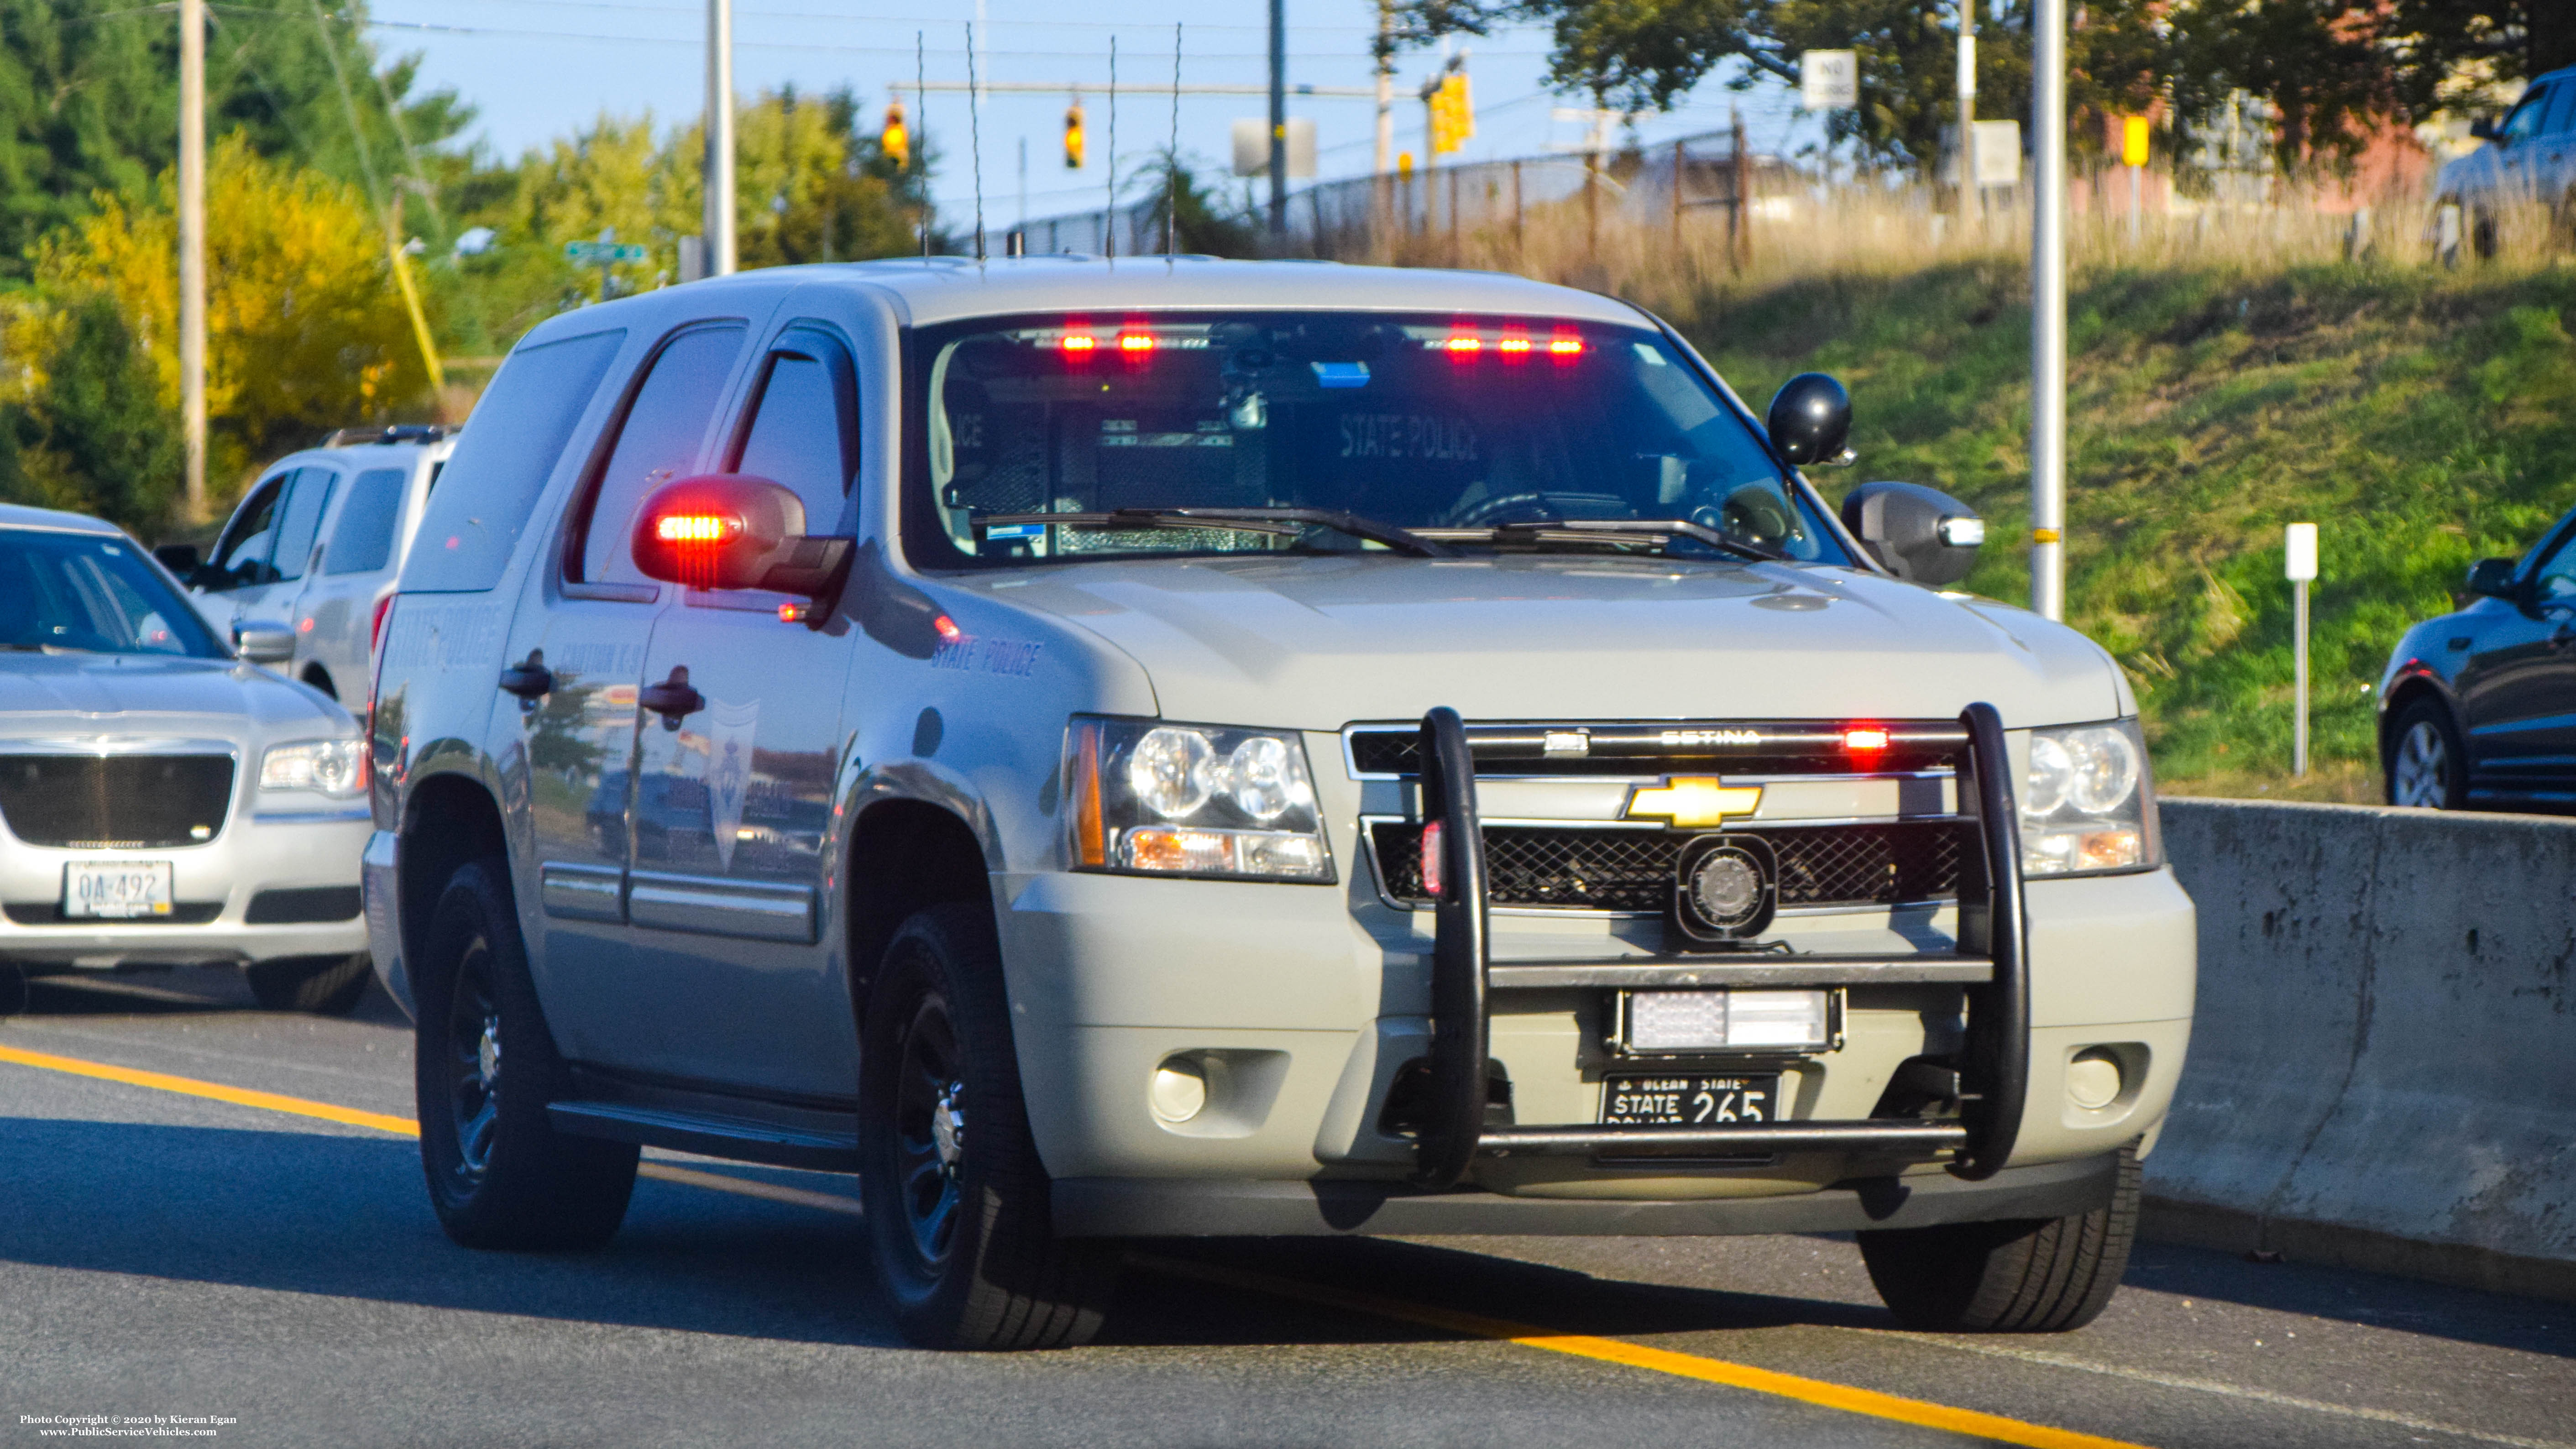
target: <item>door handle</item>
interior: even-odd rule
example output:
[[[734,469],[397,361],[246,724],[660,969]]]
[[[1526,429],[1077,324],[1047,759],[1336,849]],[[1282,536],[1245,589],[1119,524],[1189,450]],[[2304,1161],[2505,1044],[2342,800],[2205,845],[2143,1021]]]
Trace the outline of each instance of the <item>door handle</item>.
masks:
[[[552,675],[544,665],[542,650],[533,650],[524,662],[502,668],[497,687],[527,703],[532,703],[549,693],[553,685]]]
[[[638,692],[638,702],[646,709],[662,716],[665,729],[676,730],[685,715],[703,710],[707,706],[704,697],[690,685],[687,666],[675,666],[666,681],[645,686]]]

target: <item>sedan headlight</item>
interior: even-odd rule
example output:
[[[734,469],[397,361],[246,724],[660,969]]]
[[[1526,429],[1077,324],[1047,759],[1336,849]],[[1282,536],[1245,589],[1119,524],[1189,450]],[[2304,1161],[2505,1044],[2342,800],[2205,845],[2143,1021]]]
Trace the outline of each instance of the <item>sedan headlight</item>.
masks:
[[[271,746],[263,756],[260,774],[261,791],[296,791],[316,793],[334,799],[351,798],[363,792],[366,786],[364,741],[348,739]]]
[[[2135,718],[2115,722],[2032,731],[2019,808],[2023,869],[2026,876],[2083,874],[2141,869],[2160,863],[2151,780],[2142,736]]]
[[[1330,883],[1333,875],[1302,740],[1292,732],[1177,725],[1145,720],[1076,719],[1069,730],[1067,756],[1069,855],[1075,868],[1152,874]]]

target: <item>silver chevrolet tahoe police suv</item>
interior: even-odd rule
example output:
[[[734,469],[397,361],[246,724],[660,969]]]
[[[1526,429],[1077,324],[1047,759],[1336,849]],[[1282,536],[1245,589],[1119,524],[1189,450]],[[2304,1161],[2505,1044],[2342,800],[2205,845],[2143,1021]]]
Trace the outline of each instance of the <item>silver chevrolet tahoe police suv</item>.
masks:
[[[505,361],[432,497],[388,622],[371,713],[374,820],[364,874],[374,960],[415,1019],[424,1171],[445,1229],[470,1246],[594,1245],[621,1222],[643,1145],[857,1175],[878,1273],[905,1332],[931,1346],[1028,1347],[1077,1342],[1097,1329],[1123,1238],[1172,1235],[1856,1233],[1874,1280],[1904,1322],[1949,1330],[2060,1330],[2098,1313],[2123,1271],[2148,1152],[2183,1064],[2194,992],[2194,911],[2163,861],[2133,696],[2104,650],[2034,614],[1954,592],[1983,525],[1928,488],[1866,483],[1831,510],[1797,468],[1843,460],[1850,404],[1830,378],[1794,379],[1760,423],[1681,337],[1628,304],[1504,276],[1291,263],[1054,258],[790,267],[658,291],[548,320]]]

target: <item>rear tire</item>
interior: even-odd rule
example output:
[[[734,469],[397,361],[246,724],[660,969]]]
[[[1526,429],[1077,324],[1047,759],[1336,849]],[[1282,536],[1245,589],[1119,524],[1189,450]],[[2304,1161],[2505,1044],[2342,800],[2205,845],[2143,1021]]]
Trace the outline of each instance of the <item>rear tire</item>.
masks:
[[[871,990],[862,1053],[861,1176],[866,1222],[881,1283],[904,1335],[920,1347],[944,1349],[1037,1349],[1081,1344],[1098,1333],[1114,1286],[1119,1254],[1113,1244],[1055,1238],[1049,1210],[1050,1185],[1028,1125],[1004,992],[999,950],[988,906],[953,902],[910,917],[892,941]]]
[[[273,1011],[295,1011],[326,1015],[343,1015],[354,1009],[365,993],[371,977],[372,959],[365,953],[343,956],[285,958],[247,964],[244,972],[253,997],[262,1008]]]
[[[2385,798],[2390,805],[2447,810],[2466,808],[2469,757],[2446,708],[2438,699],[2424,696],[2405,706],[2390,727],[2388,753],[2383,763]]]
[[[1866,1231],[1856,1234],[1870,1277],[1888,1308],[1910,1329],[1950,1333],[2059,1332],[2083,1327],[2099,1315],[2117,1290],[2131,1252],[2139,1216],[2140,1170],[2134,1147],[2121,1149],[2112,1202],[2094,1211],[2055,1219],[1959,1224],[1917,1229]]]
[[[416,984],[416,1087],[422,1161],[433,1207],[446,1234],[467,1247],[498,1249],[591,1248],[605,1242],[621,1224],[637,1173],[638,1147],[556,1133],[546,1113],[564,1074],[528,975],[503,859],[493,858],[464,865],[449,879],[431,918]]]

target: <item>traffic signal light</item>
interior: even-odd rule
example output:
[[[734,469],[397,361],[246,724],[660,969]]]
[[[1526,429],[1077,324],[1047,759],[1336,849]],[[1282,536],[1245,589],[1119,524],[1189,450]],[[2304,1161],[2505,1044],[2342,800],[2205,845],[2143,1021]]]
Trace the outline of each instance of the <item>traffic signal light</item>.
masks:
[[[890,159],[898,169],[909,168],[910,144],[904,109],[899,101],[888,105],[880,138],[880,151]]]
[[[1064,161],[1067,169],[1080,170],[1085,163],[1084,111],[1078,101],[1069,106],[1065,116],[1064,147]]]
[[[1468,78],[1462,70],[1452,70],[1436,82],[1426,84],[1424,98],[1428,109],[1429,149],[1434,155],[1450,154],[1460,150],[1474,132],[1473,117]]]

